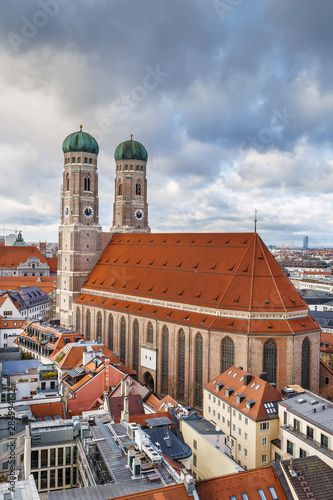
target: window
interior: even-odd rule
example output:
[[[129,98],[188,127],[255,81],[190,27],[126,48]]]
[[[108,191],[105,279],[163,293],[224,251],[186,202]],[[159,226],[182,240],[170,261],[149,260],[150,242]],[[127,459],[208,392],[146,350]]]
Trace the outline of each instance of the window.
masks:
[[[240,437],[241,435],[241,428],[238,428],[238,433]]]
[[[162,359],[161,382],[161,391],[164,395],[168,393],[168,379],[169,357],[169,332],[168,328],[164,325],[162,332]]]
[[[133,323],[133,368],[138,374],[139,366],[139,324],[136,318]]]
[[[35,469],[39,468],[38,465],[38,450],[33,450],[35,451],[31,451],[31,469]]]
[[[327,450],[328,446],[328,437],[322,434],[321,435],[321,447],[326,448]]]
[[[274,487],[273,486],[269,486],[271,487],[268,487],[268,489],[272,497],[272,500],[278,500],[278,496],[276,492]]]
[[[203,360],[203,341],[202,334],[198,333],[195,340],[195,404],[202,406],[202,382]]]
[[[307,437],[312,440],[313,440],[313,434],[314,436],[313,428],[312,428],[308,426],[307,427]]]
[[[152,344],[153,344],[153,327],[151,322],[148,323],[147,332],[147,343]]]
[[[178,399],[182,401],[184,400],[184,396],[185,374],[185,334],[182,328],[179,332],[178,337],[178,393]]]
[[[222,419],[221,418],[221,416],[219,412],[217,415],[218,420]]]
[[[41,467],[43,468],[48,466],[48,450],[46,449],[42,449],[41,452]]]
[[[70,178],[71,177],[67,176],[66,181],[66,190],[69,191],[70,189]]]
[[[212,407],[208,406],[208,413],[211,413],[211,408]]]
[[[265,437],[266,438],[262,438],[262,447],[267,447],[267,438]]]
[[[197,442],[194,438],[193,440],[193,447],[196,451],[197,449]]]
[[[62,469],[58,469],[58,488],[63,486],[63,469],[61,468]]]
[[[136,195],[141,195],[141,183],[138,181],[136,184]]]
[[[267,454],[262,454],[261,458],[261,462],[264,463],[268,462],[267,461]]]
[[[214,418],[216,413],[214,409],[213,410],[213,414]]]
[[[234,423],[232,427],[233,428],[233,432],[237,431],[236,430],[236,426]]]
[[[90,177],[88,176],[86,176],[84,180],[84,191],[90,191]]]
[[[77,307],[76,312],[76,328],[77,332],[80,332],[80,311],[79,307]]]
[[[5,454],[8,450],[8,443],[4,443],[2,447],[3,454],[4,452]]]
[[[89,164],[92,164],[92,159],[90,157],[89,161]]]
[[[224,337],[221,343],[221,373],[225,372],[227,369],[234,365],[234,343],[231,338],[227,336],[228,337]]]
[[[248,425],[248,419],[246,416],[244,420],[245,425]]]
[[[249,440],[248,439],[248,433],[246,432],[245,431],[244,436],[245,441]]]
[[[197,455],[195,454],[193,454],[193,466],[196,467],[197,467]]]
[[[270,339],[265,342],[264,346],[263,355],[263,371],[267,373],[267,381],[270,383],[277,383],[277,345],[273,339]]]
[[[240,413],[239,412],[238,417],[239,421],[243,420],[242,419],[242,414]]]
[[[301,381],[302,388],[309,389],[310,373],[310,342],[307,336],[303,341],[302,346],[302,362]]]
[[[53,470],[50,470],[50,488],[55,488],[55,469],[51,469]]]
[[[262,431],[269,430],[270,426],[270,423],[268,422],[261,422],[260,425],[260,431]]]
[[[124,317],[121,318],[120,339],[120,359],[125,365],[126,355],[126,322]]]
[[[90,341],[91,325],[91,317],[90,310],[87,310],[86,315],[86,340]]]
[[[227,426],[230,427],[230,420],[227,420]]]
[[[300,448],[300,457],[306,457],[307,455],[306,451]]]
[[[40,488],[43,489],[47,489],[47,471],[41,471],[41,479]]]
[[[291,455],[293,455],[293,443],[288,440],[287,441],[287,453]]]
[[[236,412],[233,408],[233,417],[237,416],[236,415]]]
[[[65,472],[65,481],[66,485],[70,485],[71,483],[71,469],[70,467],[66,467]]]
[[[63,448],[58,448],[58,466],[62,466],[63,464]]]
[[[284,425],[287,425],[288,420],[287,416],[287,412],[285,410],[284,413]]]
[[[263,489],[259,489],[258,491],[257,489],[260,499],[261,500],[267,500],[267,498],[265,494]]]
[[[280,462],[281,460],[281,455],[275,452],[275,460],[276,462]]]
[[[114,326],[113,315],[111,314],[109,314],[108,329],[108,347],[112,352],[113,350],[113,330]]]
[[[118,188],[118,196],[122,196],[122,185],[123,184],[119,183]]]
[[[69,465],[71,462],[71,447],[66,447],[66,465]]]
[[[241,444],[238,444],[238,453],[241,453]]]
[[[294,430],[299,431],[300,431],[300,421],[294,418]]]
[[[97,333],[97,340],[100,341],[102,340],[102,315],[100,311],[98,311],[97,316],[97,323],[96,327]]]
[[[246,448],[244,448],[244,458],[247,458],[248,456],[248,452]]]

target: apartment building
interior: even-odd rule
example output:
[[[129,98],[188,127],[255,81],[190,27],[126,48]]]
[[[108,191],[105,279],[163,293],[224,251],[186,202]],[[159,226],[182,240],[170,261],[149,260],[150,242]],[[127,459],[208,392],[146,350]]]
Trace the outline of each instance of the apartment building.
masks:
[[[331,467],[333,467],[333,404],[330,402],[309,391],[291,393],[291,397],[279,403],[278,409],[280,422],[280,431],[279,440],[272,444],[272,458],[277,460],[281,459],[286,459],[291,456],[295,458],[313,455],[317,455],[320,459]]]
[[[281,399],[281,394],[270,384],[264,378],[266,374],[262,374],[262,378],[252,376],[241,369],[233,366],[232,367],[204,386],[204,396],[203,415],[226,434],[226,443],[230,450],[230,456],[246,470],[268,464],[272,459],[270,449],[270,442],[277,438],[279,432],[278,403]]]

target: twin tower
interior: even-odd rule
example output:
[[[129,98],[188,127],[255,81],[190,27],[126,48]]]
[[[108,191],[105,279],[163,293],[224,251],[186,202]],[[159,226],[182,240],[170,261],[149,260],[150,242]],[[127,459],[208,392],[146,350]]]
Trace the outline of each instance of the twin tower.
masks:
[[[111,236],[110,233],[103,233],[99,221],[99,207],[97,161],[99,150],[98,142],[89,134],[83,131],[81,126],[79,131],[68,135],[63,143],[64,163],[63,186],[61,201],[61,224],[59,228],[58,272],[57,285],[57,316],[63,326],[72,327],[75,322],[73,316],[73,303],[79,294],[82,285],[97,261]],[[115,185],[115,195],[113,213],[113,225],[110,229],[111,233],[150,232],[148,224],[148,212],[146,171],[148,156],[146,149],[142,144],[133,140],[132,135],[130,139],[118,145],[115,151],[116,172]]]

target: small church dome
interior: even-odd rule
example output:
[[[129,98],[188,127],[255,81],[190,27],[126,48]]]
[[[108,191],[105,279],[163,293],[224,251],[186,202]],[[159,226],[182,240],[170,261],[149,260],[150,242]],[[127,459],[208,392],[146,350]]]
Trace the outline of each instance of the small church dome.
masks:
[[[82,152],[93,153],[97,155],[99,152],[99,147],[97,141],[88,133],[82,131],[82,124],[80,127],[80,131],[71,134],[67,136],[63,142],[62,148],[64,153],[73,152]]]
[[[131,134],[131,139],[123,142],[116,147],[114,156],[116,161],[121,160],[134,160],[148,161],[148,155],[147,151],[143,145],[139,142],[133,140],[133,136]]]

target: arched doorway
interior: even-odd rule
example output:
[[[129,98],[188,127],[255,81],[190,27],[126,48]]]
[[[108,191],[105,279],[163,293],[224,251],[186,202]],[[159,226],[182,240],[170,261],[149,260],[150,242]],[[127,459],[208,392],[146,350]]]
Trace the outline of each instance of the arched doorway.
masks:
[[[148,389],[154,391],[154,381],[152,376],[150,372],[148,371],[146,371],[143,376],[143,383],[147,388]]]

